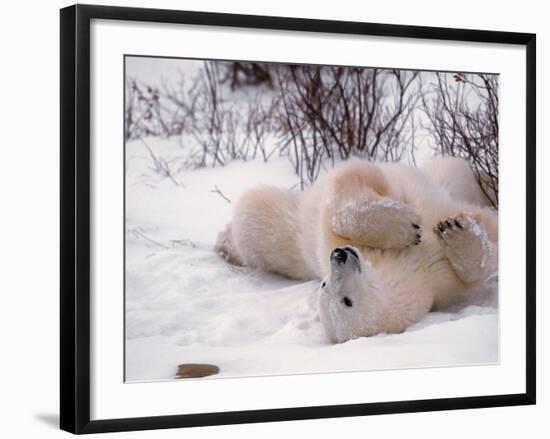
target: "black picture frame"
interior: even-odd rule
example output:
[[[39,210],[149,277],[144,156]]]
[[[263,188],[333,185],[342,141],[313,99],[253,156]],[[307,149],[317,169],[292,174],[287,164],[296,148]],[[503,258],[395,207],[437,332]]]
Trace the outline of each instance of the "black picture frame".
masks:
[[[536,34],[352,22],[167,10],[80,5],[75,5],[60,10],[60,71],[61,195],[60,350],[60,428],[73,434],[264,422],[411,412],[416,412],[536,404],[536,317],[535,313],[536,255],[536,189],[535,185],[536,133]],[[521,45],[526,47],[526,145],[527,149],[526,270],[526,358],[525,393],[470,397],[276,409],[215,413],[188,414],[120,419],[90,420],[90,413],[90,134],[90,22],[94,19],[119,20],[248,28],[378,36]]]

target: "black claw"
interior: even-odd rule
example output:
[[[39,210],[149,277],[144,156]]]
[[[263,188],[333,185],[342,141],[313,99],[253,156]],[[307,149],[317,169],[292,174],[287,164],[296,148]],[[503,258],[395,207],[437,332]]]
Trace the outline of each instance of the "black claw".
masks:
[[[463,226],[456,220],[454,220],[454,222],[457,228],[458,227],[459,229],[463,229]]]
[[[417,224],[413,223],[412,226],[412,227],[416,229],[420,229],[420,226]]]
[[[421,239],[421,235],[420,234],[416,234],[416,238],[419,239]]]
[[[450,221],[446,220],[448,221],[445,221],[445,224],[447,228],[451,229],[453,225],[452,225]]]
[[[438,225],[437,226],[440,232],[441,233],[445,232],[445,227],[442,223],[438,223]]]

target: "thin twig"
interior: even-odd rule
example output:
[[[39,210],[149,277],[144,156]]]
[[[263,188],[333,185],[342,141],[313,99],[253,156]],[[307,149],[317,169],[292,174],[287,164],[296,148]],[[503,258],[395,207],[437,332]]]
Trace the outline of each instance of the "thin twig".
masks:
[[[153,244],[157,245],[165,249],[170,249],[170,247],[153,239],[149,237],[142,231],[138,228],[136,229],[131,230],[131,232]]]
[[[218,187],[219,186],[214,186],[214,189],[213,189],[209,192],[216,193],[222,197],[223,199],[229,203],[231,203],[231,201],[228,197],[224,195]]]

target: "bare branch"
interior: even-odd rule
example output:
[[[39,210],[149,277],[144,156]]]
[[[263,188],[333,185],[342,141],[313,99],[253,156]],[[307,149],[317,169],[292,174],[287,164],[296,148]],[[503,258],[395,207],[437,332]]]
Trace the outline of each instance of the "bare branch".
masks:
[[[498,156],[499,136],[498,113],[498,79],[497,75],[456,73],[452,75],[436,73],[436,82],[432,84],[427,96],[422,96],[423,106],[430,123],[429,129],[434,139],[436,153],[466,158],[470,163],[485,196],[494,207],[498,207]]]
[[[226,201],[229,203],[231,203],[231,201],[228,197],[224,195],[220,189],[219,190],[218,186],[214,186],[214,189],[209,192],[215,193],[219,195]]]

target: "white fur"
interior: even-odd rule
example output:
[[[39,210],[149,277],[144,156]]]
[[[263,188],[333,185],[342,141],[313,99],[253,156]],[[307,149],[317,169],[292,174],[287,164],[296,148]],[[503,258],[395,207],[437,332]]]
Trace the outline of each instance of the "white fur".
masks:
[[[422,170],[395,163],[374,164],[366,161],[352,161],[317,181],[309,191],[299,194],[264,186],[248,192],[236,203],[232,224],[219,236],[217,250],[232,262],[282,274],[297,279],[324,279],[320,294],[320,316],[328,336],[334,342],[385,332],[401,332],[431,309],[445,307],[467,298],[469,291],[480,291],[483,284],[496,270],[498,223],[496,212],[489,209],[466,161],[446,158],[433,160]],[[339,264],[330,256],[336,248],[347,248],[347,263]],[[344,297],[353,306],[345,306]]]

